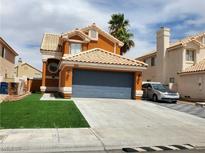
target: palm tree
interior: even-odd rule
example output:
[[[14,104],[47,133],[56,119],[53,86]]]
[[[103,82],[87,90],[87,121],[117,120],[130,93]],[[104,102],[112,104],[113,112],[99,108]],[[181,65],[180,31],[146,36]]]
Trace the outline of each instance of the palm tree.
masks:
[[[111,17],[111,20],[107,23],[111,26],[109,26],[109,31],[111,35],[112,35],[124,43],[124,45],[121,49],[121,54],[123,54],[127,52],[132,46],[133,48],[135,44],[134,42],[131,38],[133,37],[133,35],[130,31],[129,33],[128,25],[129,27],[129,22],[128,20],[124,18],[124,14],[120,14],[121,13],[117,14],[113,14]]]

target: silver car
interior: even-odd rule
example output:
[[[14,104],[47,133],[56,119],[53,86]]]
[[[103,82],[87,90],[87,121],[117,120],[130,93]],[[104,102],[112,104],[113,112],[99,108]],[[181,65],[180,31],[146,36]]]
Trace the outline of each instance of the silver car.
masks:
[[[162,84],[158,82],[146,82],[148,83],[143,83],[142,88],[143,92],[143,96],[141,97],[145,98],[150,99],[156,102],[160,101],[164,101],[169,102],[176,103],[179,98],[179,93],[175,92],[174,92],[170,90]]]

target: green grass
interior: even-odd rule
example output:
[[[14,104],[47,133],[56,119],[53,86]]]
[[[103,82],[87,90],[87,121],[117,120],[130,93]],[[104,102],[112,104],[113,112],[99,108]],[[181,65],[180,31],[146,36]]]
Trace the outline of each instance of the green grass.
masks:
[[[89,125],[81,113],[75,105],[73,101],[40,101],[41,94],[33,94],[21,100],[13,102],[4,102],[0,104],[0,127],[1,129],[12,128],[70,128],[89,127]]]

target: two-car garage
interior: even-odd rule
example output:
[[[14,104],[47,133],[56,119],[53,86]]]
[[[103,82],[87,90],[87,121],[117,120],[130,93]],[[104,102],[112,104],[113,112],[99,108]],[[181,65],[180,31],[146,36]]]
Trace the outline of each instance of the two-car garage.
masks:
[[[91,98],[107,98],[130,99],[139,99],[142,95],[141,85],[142,81],[142,70],[146,69],[146,64],[142,62],[126,58],[116,54],[104,50],[102,49],[97,48],[90,50],[77,54],[64,57],[60,64],[59,68],[61,69],[60,74],[59,90],[61,94],[62,94],[64,98],[78,97]]]
[[[89,70],[75,69],[74,68],[73,73],[72,97],[79,97],[100,98],[112,98],[131,99],[133,96],[133,86],[134,82],[133,77],[133,73],[131,72],[123,72],[99,71]]]

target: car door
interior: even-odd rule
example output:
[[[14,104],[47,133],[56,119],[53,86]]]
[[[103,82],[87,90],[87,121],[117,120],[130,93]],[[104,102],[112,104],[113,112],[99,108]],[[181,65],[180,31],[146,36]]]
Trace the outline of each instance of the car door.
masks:
[[[151,84],[148,84],[147,87],[147,97],[150,99],[152,99],[153,94],[153,90]]]
[[[148,97],[147,90],[147,84],[143,84],[142,87],[143,92],[143,96],[141,97],[146,98]]]

